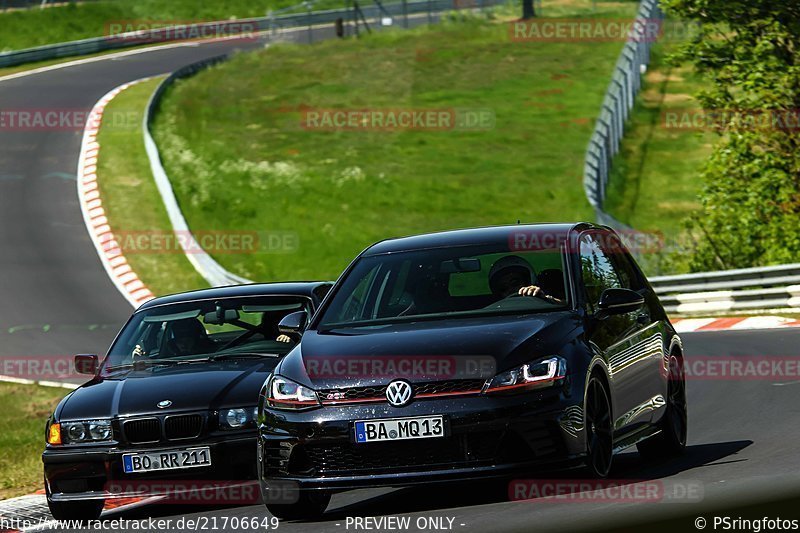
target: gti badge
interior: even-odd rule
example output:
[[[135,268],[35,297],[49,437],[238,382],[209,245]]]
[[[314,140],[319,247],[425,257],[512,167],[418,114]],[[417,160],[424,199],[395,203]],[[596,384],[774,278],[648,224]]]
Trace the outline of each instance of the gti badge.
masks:
[[[398,380],[390,382],[386,390],[386,395],[387,399],[392,406],[399,407],[408,404],[412,396],[412,387],[407,381]]]
[[[158,408],[164,409],[169,407],[172,405],[172,401],[170,400],[161,400],[157,405]]]

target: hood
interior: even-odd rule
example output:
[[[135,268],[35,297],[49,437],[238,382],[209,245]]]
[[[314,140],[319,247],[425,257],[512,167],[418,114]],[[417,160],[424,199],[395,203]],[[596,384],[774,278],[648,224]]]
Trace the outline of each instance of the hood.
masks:
[[[113,378],[99,378],[73,391],[62,404],[57,416],[61,420],[101,418],[131,415],[155,414],[236,407],[256,406],[261,386],[276,364],[276,359],[263,360],[233,360],[210,363],[196,363],[166,367],[154,367]],[[171,400],[171,406],[160,410],[156,405],[163,400]]]
[[[412,382],[436,381],[450,379],[483,379],[541,357],[559,354],[566,343],[575,338],[581,324],[578,316],[570,311],[535,315],[478,317],[416,322],[335,330],[323,332],[311,330],[304,333],[301,343],[279,365],[277,373],[316,389],[329,389],[358,386],[382,385],[400,377]]]

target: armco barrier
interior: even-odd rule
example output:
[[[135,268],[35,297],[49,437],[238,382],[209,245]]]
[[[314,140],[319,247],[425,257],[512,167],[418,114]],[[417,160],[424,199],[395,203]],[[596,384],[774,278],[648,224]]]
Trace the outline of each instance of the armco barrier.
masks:
[[[714,315],[780,311],[787,312],[800,312],[800,263],[775,266],[681,275],[656,277],[650,280],[661,301],[668,313],[679,315]]]
[[[174,231],[179,234],[189,236],[191,239],[179,240],[186,253],[186,257],[195,268],[211,286],[224,286],[252,282],[226,270],[198,245],[193,236],[179,206],[170,181],[163,166],[158,149],[150,130],[154,114],[166,89],[178,79],[191,76],[201,70],[225,60],[228,56],[222,55],[188,65],[174,72],[162,82],[151,97],[146,110],[143,123],[144,141],[152,173]]]
[[[650,60],[650,51],[654,41],[647,36],[648,24],[655,20],[662,20],[664,17],[657,0],[641,0],[633,32],[626,43],[614,68],[613,75],[604,99],[586,154],[583,180],[586,197],[595,210],[598,222],[619,229],[629,229],[626,225],[616,220],[603,210],[613,157],[618,153],[627,119],[642,85],[642,77]]]

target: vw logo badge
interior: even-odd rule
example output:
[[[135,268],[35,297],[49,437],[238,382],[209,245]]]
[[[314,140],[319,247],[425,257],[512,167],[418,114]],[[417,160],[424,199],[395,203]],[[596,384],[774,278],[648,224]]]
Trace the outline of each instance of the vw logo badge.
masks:
[[[161,400],[157,405],[157,407],[162,409],[170,407],[172,405],[172,401],[170,400]]]
[[[392,406],[399,407],[403,406],[409,403],[412,397],[412,389],[411,384],[406,381],[398,380],[390,382],[386,390],[386,395],[387,399]]]

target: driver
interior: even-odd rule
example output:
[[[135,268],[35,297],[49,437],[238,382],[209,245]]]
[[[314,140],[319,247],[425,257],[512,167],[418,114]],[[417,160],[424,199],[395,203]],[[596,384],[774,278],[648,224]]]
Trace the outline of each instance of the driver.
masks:
[[[208,337],[204,327],[200,321],[194,318],[175,321],[169,324],[169,332],[172,338],[168,338],[167,344],[169,349],[173,354],[178,356],[205,353],[213,351],[213,343]]]
[[[545,293],[541,287],[533,284],[534,274],[533,270],[529,263],[519,256],[511,255],[502,258],[494,263],[489,272],[489,285],[492,293],[501,299],[514,295],[539,297],[553,303],[563,303],[561,300]]]

